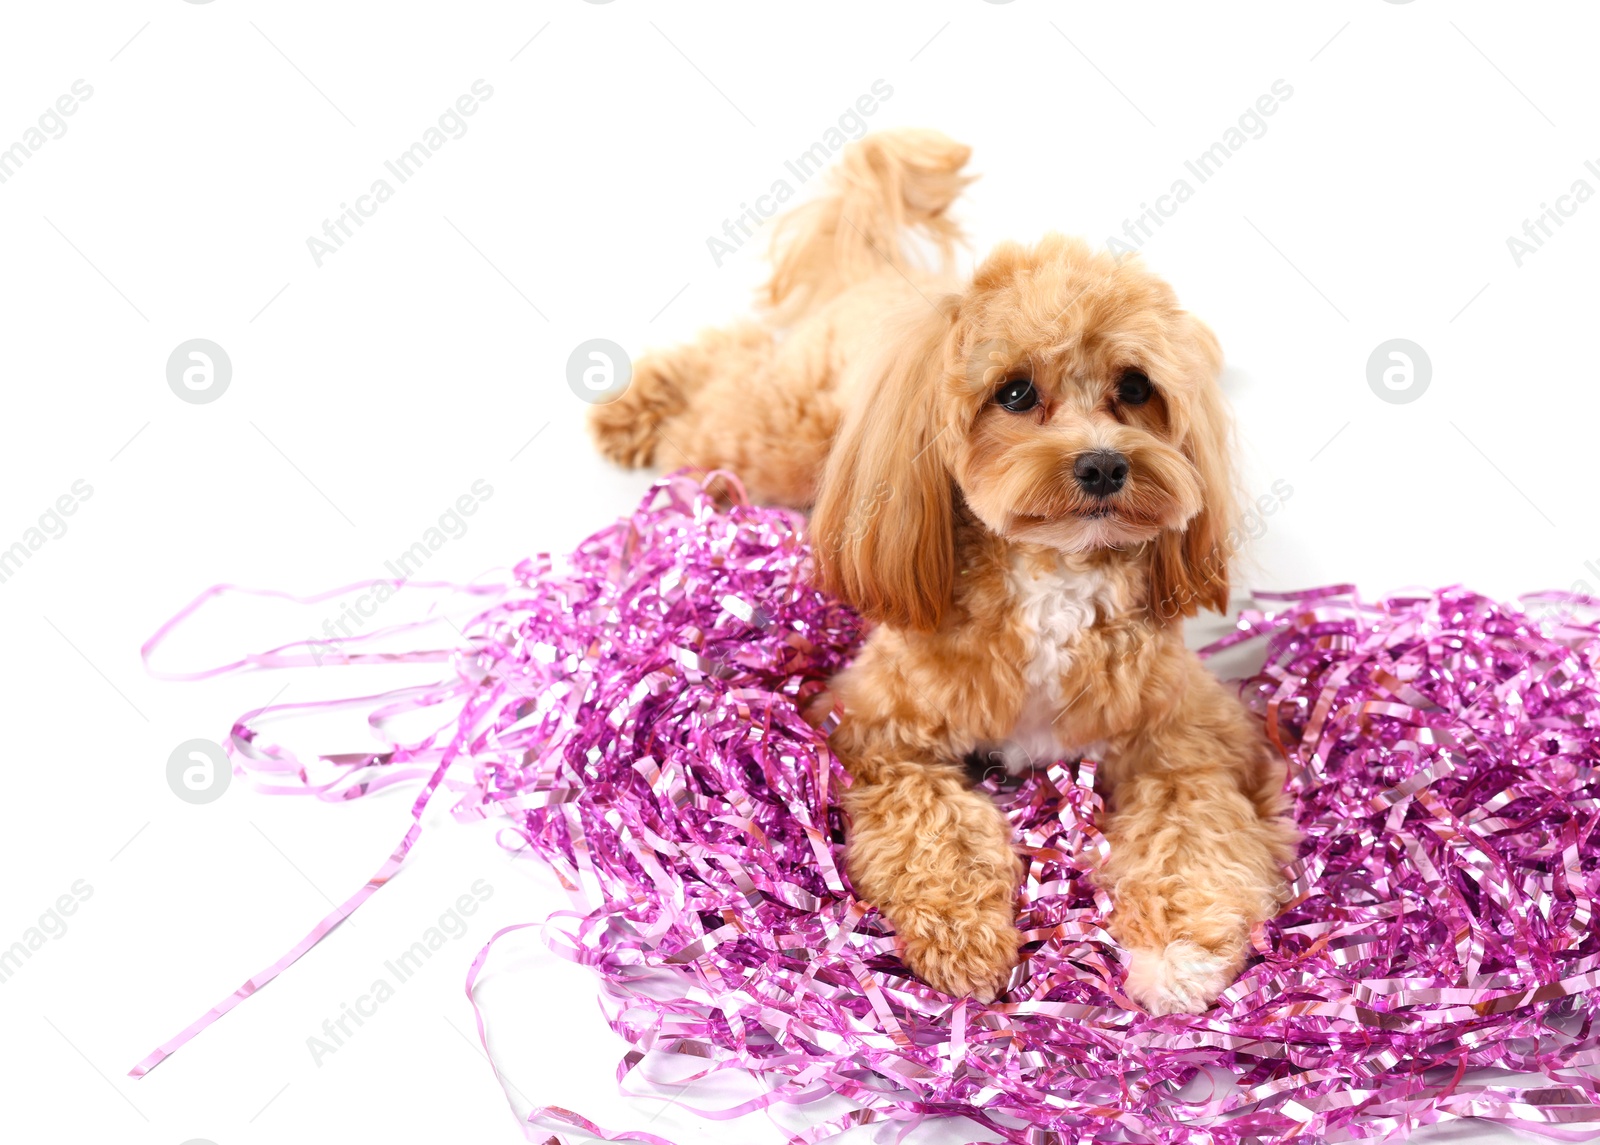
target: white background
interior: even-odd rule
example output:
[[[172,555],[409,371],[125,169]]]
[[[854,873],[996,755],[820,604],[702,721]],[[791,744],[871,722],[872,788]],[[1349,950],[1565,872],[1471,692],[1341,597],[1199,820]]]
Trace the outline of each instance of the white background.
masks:
[[[590,453],[564,363],[578,341],[605,336],[636,352],[742,313],[762,272],[757,241],[717,268],[705,243],[880,78],[894,89],[870,126],[932,125],[973,144],[978,182],[958,209],[976,249],[1061,228],[1103,243],[1282,78],[1294,95],[1143,249],[1223,341],[1250,491],[1293,486],[1255,550],[1253,584],[1289,588],[1353,579],[1367,592],[1464,582],[1497,596],[1600,579],[1595,504],[1594,267],[1600,204],[1588,203],[1518,268],[1505,241],[1600,159],[1592,12],[1577,4],[983,4],[310,4],[137,2],[9,6],[0,25],[0,147],[11,145],[79,78],[94,94],[0,189],[5,416],[0,465],[0,549],[15,541],[80,478],[94,493],[0,590],[7,744],[0,947],[15,941],[77,879],[94,894],[0,991],[0,1117],[7,1139],[150,1142],[521,1140],[476,1043],[460,980],[491,929],[566,906],[546,873],[501,854],[489,825],[459,826],[438,811],[403,874],[325,944],[142,1082],[127,1067],[286,948],[373,871],[403,830],[409,793],[335,806],[233,790],[208,807],[181,803],[165,785],[166,757],[181,740],[224,737],[234,716],[275,696],[303,701],[407,683],[419,674],[330,668],[172,685],[146,676],[137,648],[165,617],[217,580],[308,592],[376,575],[480,477],[495,492],[425,575],[465,579],[538,550],[563,550],[635,503],[648,477],[609,470]],[[504,1068],[525,1097],[683,1141],[729,1133],[655,1101],[618,1098],[612,1073],[623,1048],[599,1018],[592,979],[527,942],[507,950],[483,995]],[[305,1043],[478,878],[495,890],[472,924],[334,1055],[315,1065]],[[305,243],[481,77],[495,92],[454,139],[319,268]],[[192,668],[314,632],[335,606],[249,608],[232,602],[202,615],[164,662]],[[164,378],[172,348],[196,336],[220,343],[233,361],[231,388],[211,405],[180,402]],[[1395,336],[1425,347],[1434,379],[1420,401],[1390,405],[1367,387],[1368,354]],[[780,1140],[760,1123],[734,1140]]]

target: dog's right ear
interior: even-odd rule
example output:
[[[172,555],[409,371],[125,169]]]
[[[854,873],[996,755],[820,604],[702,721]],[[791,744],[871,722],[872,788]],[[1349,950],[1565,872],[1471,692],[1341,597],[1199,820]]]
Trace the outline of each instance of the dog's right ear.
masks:
[[[884,350],[865,376],[849,380],[861,393],[840,429],[829,456],[811,522],[812,546],[822,585],[871,620],[894,627],[931,630],[939,626],[952,601],[955,568],[952,482],[940,439],[951,425],[943,418],[947,344],[959,299],[952,297],[918,313],[898,336],[886,331]]]

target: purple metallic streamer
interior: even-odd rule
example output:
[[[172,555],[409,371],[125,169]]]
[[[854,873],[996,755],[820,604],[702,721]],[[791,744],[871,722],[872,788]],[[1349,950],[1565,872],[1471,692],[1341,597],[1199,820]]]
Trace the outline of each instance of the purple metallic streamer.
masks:
[[[809,584],[810,560],[797,515],[739,504],[720,509],[698,481],[680,474],[660,481],[633,515],[589,538],[560,568],[546,558],[524,562],[493,604],[468,625],[449,681],[370,700],[388,713],[437,707],[441,729],[424,741],[304,763],[258,736],[259,711],[238,722],[230,748],[241,774],[270,777],[269,788],[351,799],[399,778],[431,776],[405,841],[358,897],[375,890],[405,855],[433,791],[456,791],[458,819],[504,816],[516,843],[553,867],[576,907],[550,924],[552,948],[599,975],[613,1028],[631,1045],[618,1074],[625,1079],[652,1051],[695,1056],[705,1073],[738,1068],[763,1078],[768,1096],[717,1117],[839,1092],[865,1108],[792,1138],[814,1143],[857,1124],[962,1115],[1015,1143],[1378,1140],[1452,1118],[1477,1117],[1572,1140],[1600,1129],[1600,1085],[1583,1071],[1600,1061],[1600,941],[1591,932],[1600,861],[1600,817],[1600,631],[1575,617],[1596,602],[1547,594],[1567,612],[1547,621],[1458,588],[1366,604],[1347,586],[1260,597],[1278,610],[1244,612],[1234,634],[1207,651],[1264,638],[1264,666],[1240,688],[1287,759],[1296,817],[1306,835],[1283,912],[1253,934],[1256,957],[1208,1014],[1149,1018],[1123,995],[1120,953],[1104,929],[1110,904],[1089,879],[1104,854],[1094,762],[1060,763],[992,792],[1028,862],[1017,922],[1029,942],[1008,991],[992,1005],[944,997],[908,976],[883,918],[849,893],[842,857],[845,824],[831,794],[849,781],[825,743],[834,714],[815,711],[825,681],[860,645],[862,622]],[[1535,1086],[1471,1083],[1467,1072],[1491,1066],[1539,1076]],[[316,932],[249,984],[252,993],[322,937]],[[145,1071],[215,1017],[208,1016],[140,1065]],[[533,1120],[583,1127],[581,1116],[547,1108]],[[486,946],[469,971],[468,994],[489,953]]]

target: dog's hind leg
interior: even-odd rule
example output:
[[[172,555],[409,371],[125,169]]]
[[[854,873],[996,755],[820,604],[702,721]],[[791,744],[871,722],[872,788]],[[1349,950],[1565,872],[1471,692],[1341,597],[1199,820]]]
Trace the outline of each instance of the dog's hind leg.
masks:
[[[590,425],[602,453],[621,464],[670,470],[686,466],[703,471],[722,469],[738,474],[752,500],[806,509],[812,502],[839,416],[827,354],[778,347],[770,331],[753,322],[705,333],[694,343],[646,355],[635,365],[631,384],[619,398],[592,411]]]
[[[774,351],[773,331],[756,321],[744,321],[726,328],[705,331],[692,343],[646,354],[633,364],[631,381],[625,391],[613,401],[595,407],[590,414],[590,429],[600,452],[611,460],[630,469],[656,465],[670,469],[686,465],[711,468],[686,452],[687,446],[674,443],[689,436],[688,423],[696,419],[692,411],[697,395],[718,377],[727,375],[753,377],[766,372]]]

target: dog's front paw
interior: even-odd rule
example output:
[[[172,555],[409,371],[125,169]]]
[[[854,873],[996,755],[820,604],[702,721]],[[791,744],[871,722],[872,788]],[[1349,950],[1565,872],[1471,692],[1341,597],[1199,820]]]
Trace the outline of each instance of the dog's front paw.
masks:
[[[1135,948],[1129,951],[1129,963],[1125,986],[1126,993],[1149,1013],[1157,1016],[1178,1013],[1199,1013],[1209,1008],[1221,993],[1237,976],[1239,961],[1236,957],[1211,951],[1191,941],[1181,939],[1170,942],[1163,948]]]
[[[1003,993],[1016,964],[1021,937],[1014,925],[1009,896],[1002,905],[991,904],[978,910],[952,911],[917,908],[902,911],[894,920],[901,941],[903,961],[921,980],[938,991],[955,996],[972,996],[987,1004]]]

